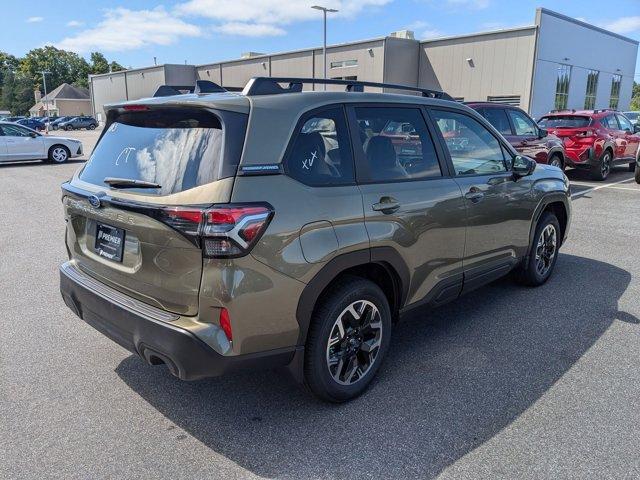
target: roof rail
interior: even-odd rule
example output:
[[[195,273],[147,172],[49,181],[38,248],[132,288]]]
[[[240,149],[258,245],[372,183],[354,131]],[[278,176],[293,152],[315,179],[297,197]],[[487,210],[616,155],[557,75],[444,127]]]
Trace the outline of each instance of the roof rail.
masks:
[[[243,95],[248,96],[264,95],[301,92],[303,84],[338,85],[345,85],[345,91],[350,92],[363,92],[365,87],[372,87],[385,88],[418,92],[424,97],[451,100],[455,100],[448,94],[441,91],[422,88],[404,85],[352,80],[325,79],[288,77],[252,77],[243,90]],[[281,84],[288,84],[288,87],[282,87]]]
[[[197,80],[195,85],[191,86],[167,85],[160,85],[152,97],[161,97],[179,95],[184,94],[184,92],[197,94],[216,93],[228,91],[216,83],[206,80]]]

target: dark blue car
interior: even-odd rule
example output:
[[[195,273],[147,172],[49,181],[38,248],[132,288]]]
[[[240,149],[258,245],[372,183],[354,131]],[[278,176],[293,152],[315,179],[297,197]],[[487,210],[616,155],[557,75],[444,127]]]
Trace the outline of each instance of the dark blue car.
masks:
[[[29,128],[39,131],[46,129],[44,123],[38,120],[31,118],[25,118],[14,122]]]

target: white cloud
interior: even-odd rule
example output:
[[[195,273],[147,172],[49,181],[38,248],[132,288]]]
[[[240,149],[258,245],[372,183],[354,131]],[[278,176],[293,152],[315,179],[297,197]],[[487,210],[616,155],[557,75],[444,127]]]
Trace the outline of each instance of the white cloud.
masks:
[[[604,24],[603,27],[608,30],[621,34],[631,33],[633,32],[640,31],[640,16],[630,16],[626,17],[622,17],[616,20],[609,23]]]
[[[80,27],[84,25],[84,22],[79,21],[75,20],[72,20],[66,23],[67,28],[68,27]]]
[[[297,21],[317,19],[321,18],[321,13],[311,8],[319,0],[298,0],[294,2],[267,0],[190,0],[177,6],[176,11],[179,15],[203,17],[219,22],[214,28],[218,31],[235,35],[258,36],[281,35],[286,33],[282,27]],[[339,10],[339,12],[328,14],[334,17],[352,17],[369,8],[388,4],[392,0],[325,0],[321,5]]]
[[[463,10],[482,10],[486,8],[491,4],[491,0],[445,0],[444,2],[447,7],[456,11]]]
[[[41,22],[45,19],[43,17],[39,16],[33,16],[28,18],[27,18],[26,22],[29,23],[36,23]]]
[[[231,22],[220,25],[214,29],[219,32],[230,35],[236,35],[254,37],[277,36],[286,34],[286,31],[276,26],[262,23],[253,23]]]
[[[416,21],[406,26],[406,28],[415,32],[416,39],[424,40],[442,37],[445,35],[441,30],[434,28],[430,23],[423,21]]]
[[[73,36],[68,37],[57,43],[56,47],[81,53],[85,53],[93,50],[110,51],[119,51],[130,50],[152,45],[170,45],[182,37],[195,37],[203,35],[201,29],[197,26],[186,22],[167,12],[162,6],[151,10],[140,10],[136,11],[123,8],[110,9],[106,11],[104,20],[92,28],[86,29]]]

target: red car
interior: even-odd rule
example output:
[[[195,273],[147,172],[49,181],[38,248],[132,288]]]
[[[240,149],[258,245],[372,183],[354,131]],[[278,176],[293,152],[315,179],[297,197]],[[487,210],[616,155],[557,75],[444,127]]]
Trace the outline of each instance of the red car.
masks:
[[[640,142],[639,127],[634,127],[628,119],[621,113],[611,110],[568,110],[546,114],[538,121],[539,125],[563,139],[566,155],[566,164],[575,168],[588,169],[595,180],[602,180],[606,179],[614,165],[628,163],[630,172],[634,170],[639,157]]]
[[[507,105],[485,102],[470,102],[465,104],[475,110],[492,124],[519,153],[534,159],[539,163],[553,165],[561,169],[565,168],[565,153],[562,140],[553,135],[549,135],[545,129],[539,127],[529,115],[519,108]]]

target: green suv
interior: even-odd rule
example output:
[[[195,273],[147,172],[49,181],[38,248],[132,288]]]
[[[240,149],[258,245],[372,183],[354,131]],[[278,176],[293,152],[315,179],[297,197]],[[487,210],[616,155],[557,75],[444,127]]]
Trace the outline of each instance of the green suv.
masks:
[[[361,394],[375,375],[388,351],[393,324],[409,309],[439,306],[511,272],[525,285],[542,285],[551,275],[571,220],[569,182],[560,170],[523,157],[480,115],[441,92],[403,86],[346,81],[281,78],[253,78],[241,94],[228,92],[210,82],[199,81],[191,93],[182,94],[171,86],[161,86],[154,98],[107,106],[107,124],[87,164],[62,186],[69,261],[60,266],[61,293],[67,305],[83,320],[152,365],[163,364],[181,380],[199,379],[241,369],[286,366],[295,378],[324,400],[341,402]],[[303,85],[328,83],[330,92],[303,91]],[[412,94],[364,92],[369,86]]]

